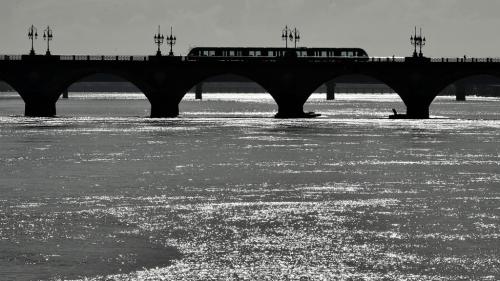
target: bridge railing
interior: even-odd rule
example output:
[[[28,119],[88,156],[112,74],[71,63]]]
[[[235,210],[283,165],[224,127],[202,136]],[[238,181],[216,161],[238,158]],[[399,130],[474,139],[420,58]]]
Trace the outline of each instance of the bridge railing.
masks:
[[[484,62],[486,63],[490,62],[494,62],[496,63],[500,62],[500,58],[458,58],[454,57],[456,58],[431,58],[431,62],[453,63],[479,63]]]
[[[403,57],[369,57],[368,61],[371,62],[405,62],[405,58]]]
[[[22,60],[22,55],[0,55],[0,60]]]
[[[150,56],[126,56],[120,55],[116,56],[102,55],[62,55],[58,56],[52,56],[63,61],[148,61]],[[307,58],[308,61],[313,62],[329,62],[327,61],[335,62],[341,60],[353,60],[359,62],[378,62],[383,63],[387,62],[394,63],[402,63],[406,61],[406,57],[368,57],[360,58],[354,57],[350,58],[340,57],[331,57],[327,58]],[[490,58],[474,58],[460,57],[448,58],[442,57],[444,58],[430,58],[430,62],[439,63],[500,63],[500,57]],[[213,59],[225,61],[246,61],[254,59],[262,60],[264,58],[255,58],[243,57],[239,58],[231,57],[227,57],[213,58],[211,57],[206,59],[214,60]],[[0,55],[0,61],[19,61],[23,59],[23,55]],[[264,60],[271,62],[281,60],[277,57],[269,57]],[[190,61],[191,57],[181,57],[181,61]],[[197,58],[194,60],[201,60],[205,58]]]
[[[148,56],[120,56],[98,55],[61,55],[59,60],[68,61],[146,61],[148,60]]]

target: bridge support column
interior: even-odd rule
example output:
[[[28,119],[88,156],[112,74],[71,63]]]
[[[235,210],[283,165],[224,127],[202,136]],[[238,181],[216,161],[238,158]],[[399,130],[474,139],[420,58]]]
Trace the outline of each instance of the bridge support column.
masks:
[[[412,119],[428,119],[430,116],[429,112],[430,104],[426,103],[425,103],[414,102],[410,104],[406,104],[407,106],[407,118]]]
[[[455,87],[456,101],[466,101],[466,90],[465,83],[457,82],[456,84],[455,82]]]
[[[25,101],[25,116],[30,117],[54,117],[56,114],[56,102],[49,101],[43,100],[33,100],[31,101]]]
[[[67,99],[68,97],[68,89],[67,89],[65,90],[64,90],[62,94],[62,98]]]
[[[203,83],[201,82],[197,84],[195,88],[195,99],[198,100],[202,100],[203,87]]]
[[[150,117],[153,118],[170,118],[177,117],[179,114],[179,104],[178,102],[168,101],[164,102],[158,101],[150,101],[151,103],[151,113]]]
[[[335,100],[335,95],[336,83],[332,81],[326,83],[327,100]]]
[[[279,104],[278,102],[278,113],[274,116],[277,118],[281,118],[285,119],[288,118],[302,118],[306,117],[306,115],[303,110],[303,104],[297,103],[285,103]]]

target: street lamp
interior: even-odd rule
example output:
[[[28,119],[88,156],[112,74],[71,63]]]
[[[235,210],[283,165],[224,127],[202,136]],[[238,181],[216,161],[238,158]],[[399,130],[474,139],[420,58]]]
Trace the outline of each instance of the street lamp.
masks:
[[[282,40],[286,41],[285,42],[285,47],[288,48],[288,40],[293,41],[293,37],[292,30],[286,26],[285,27],[282,31]]]
[[[158,26],[158,33],[154,35],[154,43],[158,45],[157,56],[161,56],[161,52],[160,48],[161,46],[164,42],[164,38],[163,34],[161,34],[160,30],[160,26]]]
[[[167,36],[167,43],[170,47],[170,49],[169,56],[173,56],[174,55],[173,50],[173,45],[177,44],[176,43],[176,36],[173,36],[173,30],[171,26],[171,32],[169,36]]]
[[[297,42],[299,42],[301,38],[300,39],[300,34],[297,28],[294,28],[293,33],[294,47],[297,48]]]
[[[415,26],[415,32],[413,37],[412,35],[410,39],[412,46],[413,44],[414,48],[413,57],[418,57],[416,56],[423,57],[422,47],[426,45],[426,38],[424,37],[422,37],[422,28],[420,28],[420,33],[421,34],[417,35],[417,29]],[[417,55],[417,48],[419,48],[419,52]]]
[[[47,26],[47,27],[44,31],[43,39],[47,41],[47,48],[46,55],[49,56],[51,55],[50,50],[50,41],[53,40],[53,33],[51,28],[49,27],[51,26]]]
[[[31,26],[28,30],[28,37],[31,41],[31,48],[30,55],[35,55],[34,46],[34,40],[37,39],[38,33],[37,35],[37,30],[32,24]]]

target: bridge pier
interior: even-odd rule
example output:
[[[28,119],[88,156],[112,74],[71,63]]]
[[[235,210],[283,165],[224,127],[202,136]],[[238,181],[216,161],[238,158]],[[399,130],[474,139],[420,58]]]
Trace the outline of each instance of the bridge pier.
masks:
[[[292,118],[302,118],[306,117],[306,115],[303,110],[303,104],[297,103],[278,103],[278,113],[274,116],[277,118],[283,119]]]
[[[335,95],[336,83],[332,81],[326,83],[327,100],[335,100]]]
[[[456,101],[466,101],[466,90],[465,83],[460,82],[456,82],[458,83],[455,83],[455,87]]]
[[[410,119],[429,119],[430,116],[429,111],[429,106],[412,106],[408,107],[407,105],[407,118]]]
[[[203,83],[201,82],[197,84],[195,88],[195,99],[198,100],[202,100],[203,87]]]
[[[48,100],[47,100],[39,99],[41,100],[25,101],[25,116],[28,117],[54,117],[56,114],[56,102],[52,102]]]
[[[151,105],[151,113],[150,117],[153,118],[173,118],[178,116],[179,114],[179,103],[171,102],[173,101],[165,102],[160,102],[156,101],[154,102],[150,101]]]

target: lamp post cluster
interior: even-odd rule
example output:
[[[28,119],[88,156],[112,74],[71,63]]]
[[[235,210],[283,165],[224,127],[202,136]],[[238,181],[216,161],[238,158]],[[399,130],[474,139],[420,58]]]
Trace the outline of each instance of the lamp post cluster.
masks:
[[[33,56],[35,55],[34,44],[34,40],[38,40],[38,35],[37,28],[33,25],[31,25],[28,30],[28,37],[31,42],[31,49],[29,54]],[[51,55],[50,50],[50,41],[52,41],[54,36],[53,37],[53,32],[49,25],[44,31],[43,37],[44,41],[47,41],[47,46],[46,55],[49,56]]]
[[[297,42],[301,41],[300,40],[300,33],[297,28],[291,29],[287,26],[285,26],[285,27],[282,31],[282,40],[286,41],[285,42],[285,48],[288,48],[288,40],[290,40],[290,42],[294,42],[294,48],[297,48]]]
[[[415,26],[415,31],[414,35],[410,38],[411,43],[414,47],[413,57],[423,57],[422,47],[426,45],[426,38],[422,36],[422,28],[420,28],[420,33],[421,34],[417,35],[417,29]],[[417,48],[419,49],[419,53],[417,53]]]
[[[160,48],[161,46],[164,42],[164,36],[161,32],[160,26],[158,26],[158,33],[154,35],[154,41],[157,46],[158,46],[157,53],[156,55],[159,56],[161,56],[161,50]]]
[[[31,46],[30,55],[35,55],[34,46],[34,40],[36,40],[38,36],[37,29],[32,24],[31,26],[28,30],[28,37],[31,41]]]
[[[176,43],[176,36],[173,35],[173,30],[171,26],[171,31],[169,36],[165,37],[164,36],[161,32],[160,30],[160,26],[158,26],[158,33],[154,35],[154,41],[155,43],[158,47],[156,56],[161,56],[161,45],[164,43],[165,39],[170,48],[169,56],[173,56],[174,55],[173,51],[173,47]]]
[[[49,27],[51,26],[47,26],[47,27],[44,31],[43,39],[47,41],[47,48],[46,55],[49,56],[51,55],[50,50],[50,41],[53,40],[53,33],[51,28]]]

